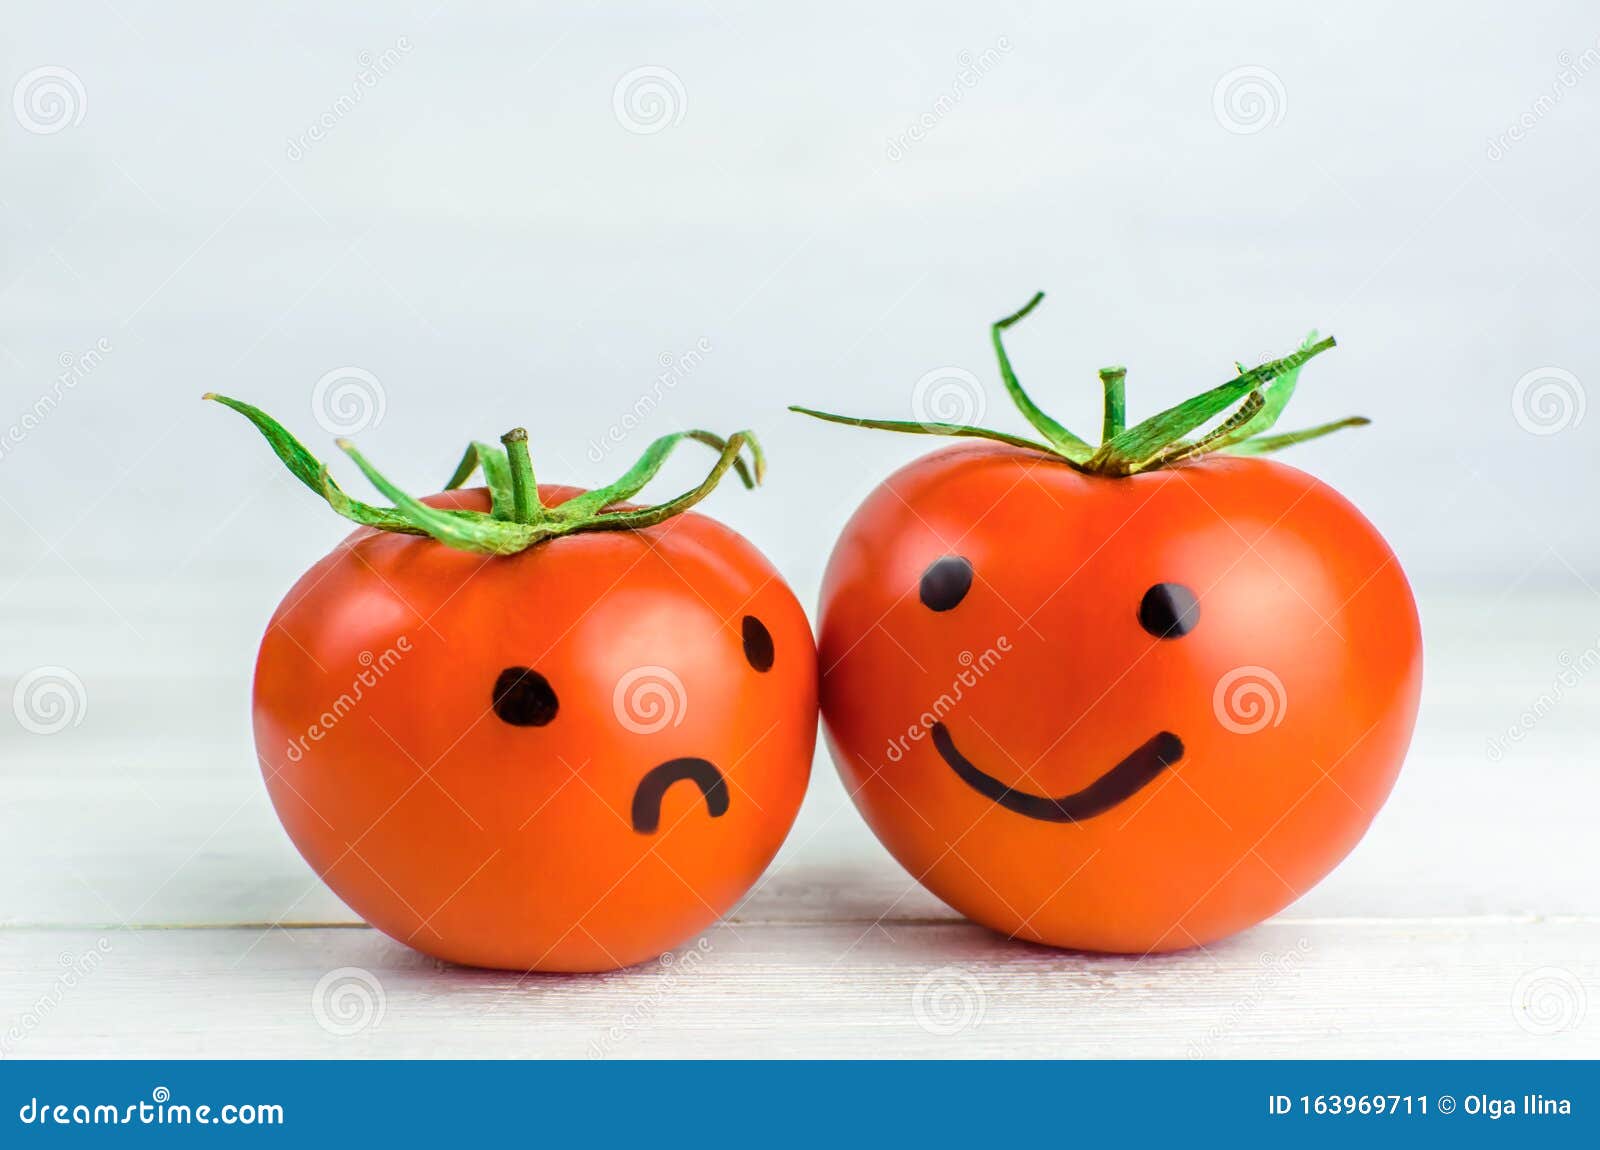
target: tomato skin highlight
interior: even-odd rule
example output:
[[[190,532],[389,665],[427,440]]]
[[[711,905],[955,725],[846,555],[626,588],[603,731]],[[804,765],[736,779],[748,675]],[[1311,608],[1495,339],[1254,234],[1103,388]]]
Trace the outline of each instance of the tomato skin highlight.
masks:
[[[1327,874],[1359,841],[1393,785],[1412,733],[1421,689],[1421,632],[1411,591],[1390,547],[1350,503],[1311,476],[1273,461],[1219,456],[1117,479],[1083,474],[1040,454],[989,444],[936,451],[898,471],[869,496],[844,529],[824,576],[818,637],[824,729],[840,775],[867,823],[906,870],[958,911],[1005,934],[1059,947],[1125,953],[1177,950],[1218,940],[1278,912]],[[977,791],[945,759],[931,734],[936,723],[961,756],[1006,788],[1044,798],[1083,794],[1135,749],[1166,732],[1181,742],[1182,757],[1102,813],[1073,822],[1028,817]],[[925,572],[947,555],[969,561],[973,580],[957,604],[931,609],[918,595]]]
[[[360,528],[303,576],[278,608],[261,644],[254,687],[254,728],[264,779],[280,819],[306,861],[351,908],[384,933],[437,958],[473,966],[550,971],[602,971],[650,959],[691,937],[727,911],[756,881],[781,845],[805,793],[816,734],[816,663],[809,623],[790,589],[751,544],[715,520],[689,512],[644,530],[576,534],[492,559],[426,539]],[[707,760],[724,777],[725,812],[688,776],[664,787],[653,833],[637,831],[630,811],[650,769],[680,759]],[[516,724],[496,714],[496,684],[508,667],[537,671],[552,692]],[[757,671],[745,653],[742,626],[752,616],[771,638],[770,666]],[[488,509],[487,493],[472,489],[428,498],[432,506]],[[547,485],[539,490],[547,506],[576,492]]]

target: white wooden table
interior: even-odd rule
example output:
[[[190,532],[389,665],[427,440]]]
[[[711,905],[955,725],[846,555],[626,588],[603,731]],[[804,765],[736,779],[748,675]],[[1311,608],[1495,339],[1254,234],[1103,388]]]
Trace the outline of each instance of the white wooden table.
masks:
[[[313,877],[280,830],[260,782],[248,736],[248,675],[258,630],[279,590],[247,577],[149,589],[40,573],[14,583],[0,603],[4,688],[35,666],[69,667],[85,685],[80,722],[51,735],[29,734],[5,717],[0,755],[0,1052],[7,1056],[1037,1056],[1600,1056],[1600,674],[1558,677],[1600,641],[1600,599],[1584,590],[1423,600],[1429,660],[1420,728],[1399,786],[1366,840],[1334,875],[1279,918],[1208,950],[1146,959],[1094,957],[1009,942],[962,920],[913,883],[878,845],[852,810],[824,753],[795,832],[761,885],[730,919],[664,962],[603,976],[519,976],[442,967],[363,926]],[[1533,729],[1496,762],[1487,742],[1528,713]]]

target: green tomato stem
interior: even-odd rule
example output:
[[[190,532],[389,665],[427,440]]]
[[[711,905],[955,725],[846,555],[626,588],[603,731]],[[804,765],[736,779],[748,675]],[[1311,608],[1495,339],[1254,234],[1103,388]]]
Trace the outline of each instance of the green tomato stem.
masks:
[[[1101,369],[1099,373],[1104,393],[1104,402],[1101,444],[1108,442],[1124,431],[1126,426],[1125,419],[1125,387],[1126,367],[1113,366]]]
[[[511,515],[514,522],[528,524],[539,522],[543,517],[543,508],[539,501],[536,481],[530,455],[526,429],[518,427],[509,431],[500,438],[506,450],[509,463],[512,491]]]

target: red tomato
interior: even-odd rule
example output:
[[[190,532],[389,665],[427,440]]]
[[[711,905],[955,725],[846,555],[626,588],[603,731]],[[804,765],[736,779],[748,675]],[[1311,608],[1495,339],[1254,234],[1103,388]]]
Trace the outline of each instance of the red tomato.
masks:
[[[461,550],[425,536],[361,527],[302,577],[275,612],[259,652],[253,693],[256,746],[271,799],[291,839],[319,876],[365,920],[402,942],[441,959],[477,966],[553,971],[605,970],[649,959],[694,935],[732,907],[771,862],[794,818],[806,788],[816,733],[816,657],[807,618],[783,579],[747,541],[714,520],[688,511],[642,529],[577,531],[499,556]],[[488,511],[491,499],[481,488],[430,497],[428,507]],[[542,485],[538,502],[555,509],[578,491]]]
[[[690,513],[643,532],[580,534],[491,559],[424,539],[361,528],[302,577],[274,614],[257,659],[254,708],[258,754],[277,815],[310,865],[351,908],[385,933],[436,957],[476,966],[568,971],[609,969],[648,959],[690,937],[729,910],[763,872],[785,837],[805,792],[815,737],[815,654],[805,613],[777,573],[747,541],[711,519]],[[429,499],[433,506],[488,507],[483,492]],[[575,492],[541,487],[546,505]]]
[[[1005,934],[1062,947],[1144,954],[1208,943],[1260,921],[1305,893],[1354,847],[1391,790],[1412,733],[1420,689],[1422,643],[1412,594],[1391,550],[1358,510],[1318,480],[1274,461],[1193,453],[1186,439],[1162,446],[1157,430],[1183,435],[1207,415],[1173,409],[1152,420],[1143,441],[1121,428],[1121,369],[1107,369],[1107,443],[1133,446],[1095,451],[1040,415],[1034,425],[1056,438],[1035,450],[995,443],[941,450],[894,473],[857,510],[837,542],[822,588],[819,648],[824,726],[839,772],[868,824],[909,873],[957,910]],[[1292,379],[1313,349],[1217,388],[1212,407]],[[1263,451],[1332,428],[1247,445]],[[1166,452],[1172,463],[1141,470],[1130,465]],[[1253,399],[1235,427],[1263,408]]]

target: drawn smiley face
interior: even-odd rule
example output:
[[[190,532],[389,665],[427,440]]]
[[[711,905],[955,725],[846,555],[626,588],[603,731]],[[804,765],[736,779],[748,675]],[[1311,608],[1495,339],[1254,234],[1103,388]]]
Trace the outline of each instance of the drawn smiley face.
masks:
[[[1358,840],[1394,782],[1413,723],[1420,680],[1420,637],[1410,591],[1379,534],[1332,490],[1282,464],[1226,459],[1123,478],[1094,477],[1008,447],[939,451],[900,470],[867,500],[844,531],[824,578],[819,641],[824,725],[837,766],[860,811],[893,855],[932,892],[967,915],[1008,934],[1065,947],[1144,953],[1207,943],[1274,913],[1318,881]]]
[[[1182,739],[1170,731],[1160,730],[1085,787],[1060,797],[1046,797],[1003,782],[976,766],[959,750],[946,722],[937,719],[928,729],[939,756],[969,787],[1010,811],[1039,821],[1076,823],[1106,813],[1141,790],[1184,756]],[[1147,589],[1138,606],[1138,621],[1145,631],[1159,639],[1176,639],[1188,634],[1199,620],[1199,601],[1192,589],[1180,583],[1158,582]],[[936,613],[955,609],[972,585],[973,567],[964,556],[943,556],[929,566],[920,580],[919,600]]]

